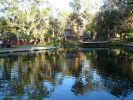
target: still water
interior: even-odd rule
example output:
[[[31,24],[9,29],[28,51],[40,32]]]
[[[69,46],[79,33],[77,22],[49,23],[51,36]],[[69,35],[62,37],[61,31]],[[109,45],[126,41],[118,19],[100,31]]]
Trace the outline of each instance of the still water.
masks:
[[[85,49],[87,50],[68,51],[70,50],[58,51],[48,51],[32,52],[28,52],[9,54],[0,54],[0,100],[4,99],[5,100],[9,99],[14,100],[133,100],[133,53],[122,49]]]

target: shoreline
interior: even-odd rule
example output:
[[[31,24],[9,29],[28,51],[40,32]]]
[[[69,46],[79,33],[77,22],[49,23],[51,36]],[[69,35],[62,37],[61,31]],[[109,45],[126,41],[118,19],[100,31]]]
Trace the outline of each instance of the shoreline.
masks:
[[[32,51],[30,52],[34,51],[49,50],[55,49],[59,47],[51,46],[20,46],[22,47],[18,47],[6,48],[0,48],[0,54],[7,53],[23,52],[25,52]],[[83,48],[81,47],[90,48],[95,48],[93,47],[98,48],[102,48],[117,47],[131,47],[132,48],[133,47],[133,43],[123,44],[121,44],[117,43],[119,44],[113,43],[109,43],[103,42],[105,43],[101,42],[100,43],[94,42],[96,43],[91,42],[90,44],[88,43],[90,45],[85,44],[87,43],[82,44],[81,43],[79,47]]]
[[[4,53],[8,53],[21,52],[34,51],[47,50],[55,49],[57,47],[51,46],[38,46],[34,47],[22,47],[16,48],[18,47],[12,48],[1,48],[0,50],[0,54]]]

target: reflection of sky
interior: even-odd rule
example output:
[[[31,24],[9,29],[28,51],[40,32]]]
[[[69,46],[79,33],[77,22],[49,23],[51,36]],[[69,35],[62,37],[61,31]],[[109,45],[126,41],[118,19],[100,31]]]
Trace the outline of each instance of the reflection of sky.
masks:
[[[0,65],[0,79],[2,79],[2,69]]]
[[[120,100],[120,99],[104,91],[94,91],[89,93],[88,93],[85,98],[84,100]]]
[[[93,76],[92,82],[99,81],[101,80],[99,79],[101,79],[99,74],[97,74],[97,71],[93,68],[92,67],[90,63],[90,60],[83,60],[82,63],[82,67],[83,65],[82,70],[82,75],[84,76],[86,74],[89,76]],[[86,72],[88,73],[85,73]]]
[[[90,100],[119,100],[123,98],[125,100],[125,99],[129,100],[133,100],[133,95],[132,88],[130,80],[126,82],[123,76],[121,81],[118,81],[119,74],[114,76],[115,78],[107,76],[105,72],[103,71],[107,71],[107,69],[101,68],[101,69],[92,64],[93,63],[91,59],[87,60],[85,60],[84,64],[83,62],[79,62],[83,69],[84,67],[86,68],[82,71],[79,71],[79,76],[75,77],[71,76],[73,75],[66,76],[65,70],[67,70],[67,67],[62,70],[60,69],[57,68],[61,67],[63,67],[64,62],[67,63],[69,63],[71,67],[73,66],[71,66],[74,61],[74,57],[72,56],[71,62],[66,62],[64,61],[62,62],[58,59],[54,59],[57,61],[57,65],[53,72],[54,76],[54,78],[49,76],[50,78],[54,79],[54,83],[52,80],[52,82],[48,80],[44,79],[39,81],[38,84],[42,84],[38,86],[40,87],[39,89],[45,88],[52,92],[50,92],[50,94],[49,98],[46,98],[44,97],[45,100]],[[18,59],[18,61],[16,61],[9,57],[8,59],[12,59],[13,64],[9,65],[10,61],[9,63],[8,60],[5,60],[7,64],[7,68],[11,68],[10,72],[8,73],[12,75],[9,77],[16,76],[15,78],[13,81],[18,79],[16,77],[18,77],[20,81],[21,79],[22,78],[17,76],[23,72],[27,73],[23,70],[29,66],[24,67],[24,65],[21,70],[22,71],[19,71],[19,67],[17,62],[21,61],[22,59]],[[76,88],[79,86],[75,83],[77,83],[81,80],[79,79],[82,79],[83,86],[81,86],[81,90],[79,90],[80,92],[76,94],[74,90],[73,92],[72,89],[77,89],[76,93],[77,92],[79,88]],[[36,63],[40,64],[41,67],[41,63],[42,65],[40,58],[45,55],[42,54],[40,57],[38,52],[38,55],[31,56],[29,56],[33,58],[37,56],[38,57],[38,61]],[[37,85],[35,84],[28,84],[29,91],[34,90],[35,89],[32,89],[30,90],[30,87]],[[0,89],[0,100],[3,98],[1,88]],[[27,55],[23,56],[23,63],[22,64],[28,61],[26,60],[24,60],[25,59]],[[2,68],[5,68],[1,65],[2,67],[0,67],[0,74],[2,74]],[[43,68],[47,67],[47,65],[46,64]],[[70,69],[71,73],[74,71]],[[60,67],[60,62],[62,63],[61,66]],[[86,80],[86,77],[88,77],[88,80]],[[7,83],[6,81],[5,85],[8,85]],[[49,62],[52,63],[51,59]],[[56,67],[58,70],[59,71],[56,71]],[[117,92],[117,89],[121,89],[119,90]],[[35,82],[34,76],[33,79]],[[13,84],[8,84],[10,85],[8,86],[12,85]],[[84,71],[86,72],[88,73],[84,73]],[[84,93],[80,93],[82,92],[86,92]],[[21,57],[20,55],[17,56]],[[41,60],[44,61],[45,59]],[[55,54],[54,57],[56,57]],[[50,64],[49,67],[51,67]],[[39,76],[39,75],[40,74],[36,75]],[[11,91],[9,90],[8,90],[9,92]],[[11,93],[13,91],[12,89]],[[48,56],[51,57],[53,56]],[[62,58],[65,59],[67,58]],[[98,72],[101,71],[100,73]],[[124,96],[122,95],[125,94]],[[84,65],[85,63],[85,67]]]
[[[93,78],[93,82],[94,81],[100,82],[101,80],[100,74],[99,76],[96,71],[93,71],[93,76],[92,74]]]
[[[122,100],[133,100],[133,92],[131,92],[127,97]]]
[[[71,91],[70,93],[73,83],[74,85],[75,80],[72,78],[66,78],[63,80],[63,84],[61,85],[59,85],[55,88],[54,93],[52,93],[51,97],[45,100],[50,100],[48,99],[53,100],[77,100],[73,98],[74,95]]]
[[[53,92],[54,91],[54,87],[53,84],[49,83],[51,82],[45,81],[43,83],[43,87],[46,87],[49,92]]]
[[[54,91],[50,97],[45,99],[46,100],[118,100],[120,99],[110,94],[105,91],[100,90],[98,91],[93,91],[88,93],[84,95],[82,95],[74,96],[76,95],[72,92],[70,92],[73,84],[74,84],[75,80],[74,78],[65,78],[62,85],[57,86]]]
[[[16,61],[13,67],[15,67],[11,69],[11,79],[12,79],[16,78],[18,81],[19,74],[18,69],[18,65]]]

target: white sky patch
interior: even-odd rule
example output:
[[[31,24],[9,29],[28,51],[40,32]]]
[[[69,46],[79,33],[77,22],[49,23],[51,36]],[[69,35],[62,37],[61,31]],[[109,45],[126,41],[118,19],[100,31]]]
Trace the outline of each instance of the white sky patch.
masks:
[[[72,11],[72,9],[69,5],[69,3],[73,0],[49,0],[49,2],[53,8],[53,9],[57,10],[57,8],[60,12],[61,10],[64,11],[70,11],[68,12]],[[89,10],[91,13],[95,13],[95,12],[99,11],[99,9],[103,4],[103,0],[83,0],[83,2],[87,3],[88,6],[90,6]]]
[[[69,3],[73,0],[48,0],[48,1],[52,7],[53,9],[53,13],[55,13],[59,11],[66,11],[71,12],[72,10],[72,9],[69,5]],[[89,7],[88,12],[93,13],[97,12],[98,10],[99,12],[99,8],[103,5],[103,1],[102,3],[103,0],[83,0],[83,2],[87,2],[86,3],[90,8]],[[45,4],[39,7],[42,8],[47,7],[47,5]],[[4,14],[0,13],[0,17],[1,16]],[[26,7],[26,3],[25,5],[22,5]]]
[[[71,11],[71,9],[69,5],[69,2],[71,2],[71,0],[49,0],[50,3],[52,7],[57,9],[67,11]]]

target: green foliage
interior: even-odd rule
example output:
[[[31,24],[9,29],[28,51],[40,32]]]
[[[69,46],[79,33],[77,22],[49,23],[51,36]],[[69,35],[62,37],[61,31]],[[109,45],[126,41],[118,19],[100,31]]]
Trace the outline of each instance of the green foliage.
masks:
[[[81,0],[73,0],[73,2],[70,2],[69,6],[70,4],[70,7],[72,7],[74,13],[79,13],[81,9]]]
[[[121,0],[118,1],[120,2],[118,2],[114,0],[107,1],[109,0],[107,0],[101,9],[101,12],[98,13],[93,20],[91,25],[91,29],[92,33],[95,31],[97,35],[96,38],[101,40],[105,40],[110,39],[114,37],[116,37],[117,33],[120,35],[120,38],[125,38],[127,32],[126,31],[126,30],[130,30],[132,27],[132,25],[130,25],[130,27],[129,28],[129,24],[131,24],[133,23],[128,23],[126,22],[130,22],[130,20],[132,20],[133,13],[132,15],[132,13],[133,9],[132,11],[133,6],[128,5],[124,3],[123,4]]]
[[[5,15],[6,19],[5,23],[3,19],[2,19],[3,21],[0,21],[1,27],[1,32],[8,31],[15,33],[17,37],[18,41],[22,39],[29,41],[29,39],[34,38],[44,38],[45,29],[49,27],[45,27],[46,23],[45,19],[44,17],[48,16],[49,12],[48,9],[49,11],[48,7],[43,9],[40,9],[38,8],[39,4],[44,3],[40,0],[26,1],[19,1],[15,0],[13,1],[1,1],[1,5],[2,3],[4,8],[4,5],[8,5],[7,9],[0,9],[2,10],[6,13]]]
[[[21,40],[31,41],[33,39],[40,39],[41,42],[45,42],[42,40],[47,39],[51,41],[49,42],[57,42],[56,45],[61,41],[63,40],[63,37],[64,29],[72,29],[77,37],[79,37],[75,39],[79,39],[80,35],[80,33],[85,32],[90,35],[92,36],[90,37],[96,36],[96,39],[101,40],[105,40],[110,39],[116,37],[117,33],[119,35],[121,39],[124,38],[133,38],[131,37],[133,36],[128,33],[132,33],[132,24],[131,22],[133,18],[133,9],[132,0],[105,0],[100,12],[99,11],[96,15],[90,14],[89,9],[91,8],[90,1],[88,0],[72,0],[69,5],[72,9],[72,13],[69,14],[64,12],[58,12],[56,17],[51,14],[52,10],[51,6],[48,2],[48,0],[44,1],[45,0],[2,0],[0,1],[1,5],[0,11],[5,13],[4,17],[0,17],[0,33],[2,39],[2,33],[7,32],[11,33],[16,36],[18,41]],[[39,8],[41,4],[45,4],[48,6],[43,8]],[[72,43],[70,41],[70,44],[76,44],[74,39]]]
[[[102,13],[100,13],[97,15],[92,23],[92,32],[94,29],[97,33],[97,38],[100,39],[105,39],[105,40],[114,36],[115,36],[116,31],[117,32],[116,28],[118,28],[121,23],[120,22],[121,18],[120,20],[121,16],[121,14],[117,11],[113,10],[115,11],[113,11],[109,12],[111,11],[106,11]]]
[[[6,30],[10,30],[8,28],[8,24],[5,18],[1,17],[0,20],[0,33],[2,33],[6,31]]]
[[[54,41],[61,40],[61,38],[64,38],[62,37],[64,32],[65,27],[65,23],[64,25],[61,20],[57,18],[51,17],[50,16],[49,23],[50,27],[49,32],[51,33],[53,40]]]

